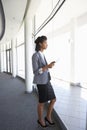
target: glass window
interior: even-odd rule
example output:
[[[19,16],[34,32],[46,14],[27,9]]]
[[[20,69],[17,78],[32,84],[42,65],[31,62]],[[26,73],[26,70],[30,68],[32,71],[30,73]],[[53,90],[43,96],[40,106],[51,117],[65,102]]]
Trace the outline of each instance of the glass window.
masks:
[[[50,14],[53,8],[52,5],[53,7],[53,2],[52,1],[54,0],[42,0],[39,7],[38,8],[37,12],[36,13],[36,29],[40,28],[39,27],[45,20]]]
[[[24,43],[24,22],[23,24],[19,31],[17,35],[17,46]]]
[[[24,46],[25,48],[24,43],[24,22],[18,33],[17,40],[17,75],[23,78],[25,78],[25,53]]]
[[[2,71],[6,71],[6,46],[7,45],[3,44],[1,46],[1,65]]]
[[[18,75],[23,78],[25,78],[25,56],[24,49],[24,45],[20,45],[22,46],[17,47],[17,65],[18,69],[17,67],[18,71]]]
[[[76,61],[75,64],[76,62],[75,67],[76,67],[75,74],[77,82],[80,82],[83,86],[87,88],[87,62],[86,58],[87,54],[87,23],[86,25],[79,27],[77,31],[77,36],[76,49],[76,53],[75,51],[76,55]]]
[[[56,17],[51,20],[38,34],[36,37],[43,35],[46,35],[48,39],[47,42],[48,40],[48,47],[46,52],[45,50],[45,54],[48,62],[49,63],[52,61],[56,61],[56,63],[52,70],[50,70],[51,72],[51,76],[52,74],[53,79],[57,79],[56,81],[57,83],[59,79],[61,79],[65,81],[70,81],[70,45],[69,41],[70,37],[70,30],[68,28],[64,28],[64,30],[62,31],[60,31],[59,26],[57,23],[58,19],[58,15],[56,15]],[[40,26],[39,22],[40,23],[38,19],[38,26],[39,24]],[[37,15],[36,18],[37,20]],[[37,21],[36,24],[37,26]]]
[[[11,42],[7,43],[5,46],[4,55],[4,59],[6,63],[6,67],[5,71],[8,72],[12,73],[12,56],[11,51],[12,53],[11,48]]]

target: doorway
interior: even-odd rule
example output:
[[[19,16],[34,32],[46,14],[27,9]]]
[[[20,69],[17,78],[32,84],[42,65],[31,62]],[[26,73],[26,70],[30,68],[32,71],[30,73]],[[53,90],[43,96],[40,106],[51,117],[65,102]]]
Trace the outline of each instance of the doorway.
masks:
[[[6,70],[9,74],[10,73],[12,72],[11,59],[11,51],[12,53],[11,49],[7,49],[6,52]]]

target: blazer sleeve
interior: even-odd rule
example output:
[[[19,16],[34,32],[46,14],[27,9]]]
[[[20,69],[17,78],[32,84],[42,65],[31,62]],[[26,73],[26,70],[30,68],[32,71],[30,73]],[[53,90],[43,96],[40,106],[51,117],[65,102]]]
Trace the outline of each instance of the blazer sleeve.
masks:
[[[34,54],[32,57],[32,61],[33,73],[36,75],[41,74],[40,71],[41,68],[39,67],[38,60],[38,55]]]

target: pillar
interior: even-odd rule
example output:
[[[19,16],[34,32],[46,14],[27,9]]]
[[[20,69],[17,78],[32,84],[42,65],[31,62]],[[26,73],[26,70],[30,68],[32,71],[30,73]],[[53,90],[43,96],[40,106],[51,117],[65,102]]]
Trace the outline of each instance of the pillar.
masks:
[[[16,39],[15,38],[11,40],[12,53],[12,75],[15,79],[16,75]]]
[[[71,21],[71,37],[70,41],[71,47],[71,52],[70,50],[71,54],[71,58],[70,63],[71,61],[70,65],[71,63],[71,70],[70,68],[71,72],[70,71],[71,78],[71,84],[75,85],[76,84],[75,77],[75,53],[76,49],[75,51],[76,47],[75,49],[76,39],[77,25],[77,20],[73,18]]]
[[[1,44],[0,46],[0,73],[1,71]]]
[[[4,56],[4,52],[3,54],[4,47],[5,46],[1,45],[1,57],[0,55],[1,59],[1,72],[5,71],[4,70],[4,58],[3,60]]]
[[[25,75],[26,89],[25,91],[28,93],[32,92],[32,83],[33,79],[32,64],[32,56],[33,52],[32,49],[33,51],[32,46],[33,46],[32,39],[32,19],[27,16],[26,17],[25,22],[24,27],[25,25],[24,29],[25,27],[25,34],[24,32],[25,36]]]
[[[6,69],[6,44],[4,44],[3,47],[3,70],[5,73]]]

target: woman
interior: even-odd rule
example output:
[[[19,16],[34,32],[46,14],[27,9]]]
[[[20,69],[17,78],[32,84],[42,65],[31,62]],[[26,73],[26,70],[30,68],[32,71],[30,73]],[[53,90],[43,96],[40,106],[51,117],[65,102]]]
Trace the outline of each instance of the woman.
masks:
[[[50,82],[51,78],[50,76],[49,69],[53,67],[55,63],[54,61],[49,64],[47,64],[47,62],[43,53],[43,52],[47,47],[48,46],[47,43],[47,38],[46,36],[43,36],[39,37],[35,40],[36,48],[35,50],[37,51],[33,54],[32,58],[32,62],[33,68],[34,77],[33,84],[34,82],[37,86],[39,95],[38,112],[38,124],[40,124],[40,126],[45,127],[47,127],[46,121],[47,122],[51,125],[54,125],[55,124],[52,120],[51,116],[54,104],[56,100],[56,95],[55,97],[54,91]],[[43,115],[42,117],[43,113],[44,103],[50,100],[50,102],[47,113],[46,117],[43,120]]]

